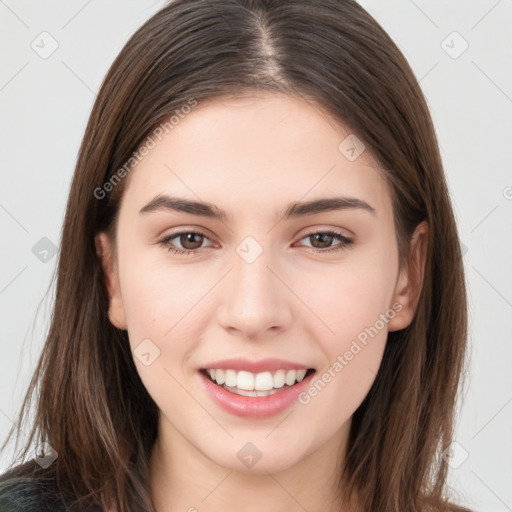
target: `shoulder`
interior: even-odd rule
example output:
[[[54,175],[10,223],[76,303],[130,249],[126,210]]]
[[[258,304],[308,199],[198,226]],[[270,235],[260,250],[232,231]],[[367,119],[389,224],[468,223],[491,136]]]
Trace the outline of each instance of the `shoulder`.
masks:
[[[58,512],[66,510],[60,498],[55,480],[50,476],[37,476],[31,475],[26,465],[18,466],[1,475],[0,476],[0,512]]]

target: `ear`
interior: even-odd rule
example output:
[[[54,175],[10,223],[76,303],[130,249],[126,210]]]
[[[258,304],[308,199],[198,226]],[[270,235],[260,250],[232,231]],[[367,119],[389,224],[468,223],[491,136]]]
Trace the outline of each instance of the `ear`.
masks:
[[[108,313],[110,322],[116,327],[123,330],[127,329],[125,313],[119,283],[117,268],[112,249],[112,242],[106,233],[100,232],[95,237],[95,243],[97,255],[100,259],[103,271],[104,281],[108,296],[109,306]]]
[[[393,318],[388,322],[388,331],[395,331],[400,330],[409,326],[413,319],[415,314],[423,284],[426,258],[428,245],[428,225],[426,221],[422,221],[416,228],[411,238],[408,265],[402,269],[397,280],[394,297],[392,304],[399,303],[402,307]]]

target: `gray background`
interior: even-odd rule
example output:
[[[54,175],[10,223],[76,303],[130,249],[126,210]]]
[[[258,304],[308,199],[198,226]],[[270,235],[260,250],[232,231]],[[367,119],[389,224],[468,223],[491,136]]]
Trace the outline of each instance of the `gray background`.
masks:
[[[471,364],[456,429],[456,441],[449,459],[451,465],[450,484],[460,501],[479,511],[512,511],[512,371],[512,319],[511,239],[512,201],[511,142],[512,126],[512,52],[510,24],[512,9],[511,0],[450,1],[404,0],[361,0],[361,4],[382,24],[406,55],[425,93],[434,118],[464,250],[470,305],[470,334]],[[67,195],[81,138],[96,92],[110,64],[131,34],[164,3],[160,1],[82,0],[52,1],[0,0],[1,39],[0,94],[1,143],[0,156],[0,222],[2,239],[0,285],[1,336],[0,341],[0,436],[2,440],[15,419],[24,391],[40,351],[49,322],[53,289],[45,296],[57,260],[52,251],[58,244]],[[0,471],[7,467],[10,451],[0,457]]]

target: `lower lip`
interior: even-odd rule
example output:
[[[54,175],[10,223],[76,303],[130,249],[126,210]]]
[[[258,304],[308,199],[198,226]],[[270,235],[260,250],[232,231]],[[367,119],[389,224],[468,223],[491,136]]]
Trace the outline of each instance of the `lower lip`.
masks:
[[[226,390],[212,381],[205,375],[201,372],[199,372],[204,386],[211,397],[222,409],[230,413],[241,417],[260,418],[266,418],[274,416],[280,413],[292,405],[294,401],[298,400],[298,395],[308,387],[315,373],[313,371],[300,382],[274,394],[262,397],[249,397],[236,394]]]

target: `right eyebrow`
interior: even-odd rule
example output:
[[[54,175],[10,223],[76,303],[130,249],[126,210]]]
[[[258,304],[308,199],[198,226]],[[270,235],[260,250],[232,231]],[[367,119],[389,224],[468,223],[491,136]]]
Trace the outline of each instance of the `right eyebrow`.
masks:
[[[143,214],[156,211],[167,210],[188,213],[194,215],[208,217],[220,220],[229,220],[230,216],[223,210],[212,204],[207,202],[197,201],[165,195],[158,195],[141,209],[138,213]]]
[[[295,202],[288,205],[285,209],[283,213],[276,212],[276,218],[282,217],[285,219],[317,214],[329,211],[353,209],[366,211],[376,216],[376,210],[366,202],[360,199],[347,197],[332,197],[312,200],[305,202]],[[156,211],[167,210],[207,217],[223,221],[228,221],[233,218],[224,210],[210,203],[165,195],[158,195],[141,209],[139,213],[144,214]]]

